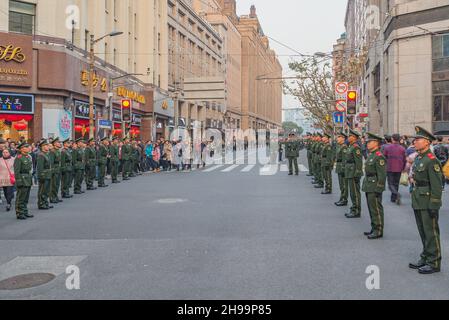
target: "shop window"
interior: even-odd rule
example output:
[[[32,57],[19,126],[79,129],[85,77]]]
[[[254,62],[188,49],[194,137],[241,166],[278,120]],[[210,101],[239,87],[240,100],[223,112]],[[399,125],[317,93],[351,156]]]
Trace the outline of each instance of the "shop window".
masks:
[[[37,5],[18,1],[9,0],[9,31],[33,35],[35,26],[35,18],[36,6]]]
[[[444,95],[446,96],[436,96],[434,97],[433,116],[433,120],[434,122],[445,121],[449,121],[449,95]]]

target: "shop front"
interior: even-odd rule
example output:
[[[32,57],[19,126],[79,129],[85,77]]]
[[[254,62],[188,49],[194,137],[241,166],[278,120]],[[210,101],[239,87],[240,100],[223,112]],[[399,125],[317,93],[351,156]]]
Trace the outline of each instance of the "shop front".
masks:
[[[75,100],[74,103],[75,107],[74,130],[75,139],[84,138],[85,140],[89,138],[90,131],[89,108],[89,102]],[[94,109],[94,118],[96,124],[97,117],[97,107],[95,104]],[[96,128],[94,125],[94,131]]]
[[[154,110],[153,115],[154,115],[153,124],[153,130],[152,132],[153,140],[163,138],[168,140],[175,127],[174,118],[174,101],[165,93],[158,91],[154,91],[154,102],[153,106]]]
[[[34,95],[7,93],[0,93],[0,133],[3,139],[10,139],[14,141],[18,141],[22,137],[29,141],[33,139],[32,134],[32,130],[34,123],[34,112],[35,108]]]

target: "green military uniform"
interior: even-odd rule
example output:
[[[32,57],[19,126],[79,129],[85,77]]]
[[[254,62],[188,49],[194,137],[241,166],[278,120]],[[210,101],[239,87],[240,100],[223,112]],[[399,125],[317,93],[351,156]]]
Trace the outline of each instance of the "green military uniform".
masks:
[[[347,179],[352,205],[350,212],[346,214],[346,217],[351,218],[357,218],[361,217],[361,200],[360,181],[363,174],[363,159],[361,149],[359,145],[356,142],[350,146],[347,151],[345,161],[346,165],[345,170],[345,179]],[[360,138],[360,134],[350,129],[350,135]]]
[[[131,160],[132,152],[132,148],[130,144],[125,139],[121,152],[122,156],[122,160],[123,180],[130,180],[129,176],[130,174]]]
[[[295,140],[292,140],[288,139],[287,141],[282,143],[285,147],[286,157],[288,160],[289,175],[293,175],[293,170],[295,170],[295,174],[298,175],[299,173],[298,159],[299,155],[299,148],[300,150],[299,142]]]
[[[96,175],[96,171],[97,161],[96,151],[95,147],[91,146],[87,146],[85,152],[85,163],[86,167],[85,171],[85,175],[87,190],[95,190],[94,183]],[[93,139],[91,139],[87,142],[89,143],[93,141]]]
[[[311,177],[312,176],[313,176],[312,158],[312,150],[311,152],[312,145],[311,134],[307,132],[308,138],[306,142],[307,157],[308,165],[309,172],[307,176]]]
[[[29,214],[27,206],[29,201],[30,192],[32,185],[32,169],[33,165],[31,156],[27,154],[26,155],[20,154],[14,159],[14,170],[16,182],[15,186],[17,191],[16,200],[16,213],[17,219],[22,220],[33,217],[33,215]],[[29,147],[29,144],[23,143],[18,146],[19,151],[20,150],[25,147]]]
[[[136,177],[138,172],[138,166],[140,155],[136,145],[132,144],[134,145],[131,145],[131,168],[130,177]]]
[[[340,145],[337,145],[336,150],[336,172],[338,176],[339,185],[340,191],[340,200],[334,204],[340,206],[346,206],[348,202],[348,181],[345,177],[345,169],[346,165],[345,161],[346,157],[346,153],[348,150],[348,146],[344,143]],[[338,135],[346,139],[348,137],[343,132]]]
[[[423,250],[420,261],[415,264],[409,264],[412,269],[419,269],[419,273],[426,274],[439,272],[441,267],[442,253],[440,238],[439,219],[439,211],[442,205],[442,175],[441,164],[430,149],[419,153],[413,165],[413,178],[412,205],[414,212],[417,225],[423,246]],[[430,141],[436,140],[434,136],[424,129],[420,127],[416,127],[416,139],[426,139]]]
[[[330,143],[322,143],[320,162],[322,174],[325,190],[321,194],[332,194],[332,171],[334,164],[334,153],[332,147]],[[325,135],[330,139],[331,138],[329,135]]]
[[[99,176],[98,185],[100,187],[106,187],[105,180],[106,170],[107,160],[109,155],[109,151],[107,147],[104,145],[102,143],[99,147],[98,152],[98,178]],[[105,138],[101,140],[102,142],[108,138]]]
[[[73,174],[73,167],[72,154],[70,150],[69,149],[64,147],[61,152],[61,167],[62,181],[61,192],[62,198],[63,198],[67,199],[72,197],[70,194],[70,187]],[[68,142],[69,142],[69,140],[65,140],[64,144]]]
[[[321,156],[323,148],[323,143],[321,140],[317,142],[315,146],[314,167],[314,171],[316,176],[315,183],[316,184],[315,188],[319,188],[320,189],[324,187],[324,183],[321,165]],[[318,134],[319,137],[322,138],[322,134]]]
[[[119,183],[118,179],[119,163],[119,146],[114,144],[109,147],[111,168],[111,173],[112,183]],[[118,138],[114,138],[113,141],[118,140]]]
[[[37,159],[37,163],[38,185],[39,183],[38,190],[38,208],[41,210],[47,210],[52,208],[49,203],[49,197],[51,185],[52,172],[51,163],[50,157],[48,153],[41,151],[38,155]],[[49,143],[45,140],[43,140],[39,145],[41,148]]]
[[[74,192],[75,194],[79,194],[84,193],[82,190],[82,184],[84,179],[85,173],[85,159],[84,154],[85,150],[83,148],[79,147],[77,149],[73,150],[72,154],[73,160],[73,166],[75,174],[74,175]],[[75,142],[81,142],[82,140],[83,139],[79,139]]]
[[[61,183],[61,150],[54,148],[49,154],[52,170],[51,182],[50,195],[50,202],[54,204],[58,203],[63,201],[58,198],[58,195]],[[55,138],[52,143],[53,145],[57,142],[59,142],[59,138]]]
[[[384,225],[384,209],[382,203],[382,195],[385,189],[387,175],[386,160],[382,153],[378,149],[369,154],[365,164],[365,177],[363,182],[362,191],[366,193],[367,203],[371,220],[371,232],[366,233],[369,239],[377,239],[383,237]],[[374,140],[379,142],[379,146],[383,138],[371,133],[367,133],[367,142]]]

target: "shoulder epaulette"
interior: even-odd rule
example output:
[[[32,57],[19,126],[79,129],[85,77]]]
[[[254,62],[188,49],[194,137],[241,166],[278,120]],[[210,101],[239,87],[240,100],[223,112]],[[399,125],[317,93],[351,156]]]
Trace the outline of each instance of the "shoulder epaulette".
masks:
[[[436,159],[435,155],[432,153],[430,153],[427,155],[429,159],[434,160]]]
[[[378,157],[382,157],[384,155],[379,151],[377,151],[376,154]]]
[[[23,158],[22,157],[22,154],[21,154],[16,157],[19,159]]]

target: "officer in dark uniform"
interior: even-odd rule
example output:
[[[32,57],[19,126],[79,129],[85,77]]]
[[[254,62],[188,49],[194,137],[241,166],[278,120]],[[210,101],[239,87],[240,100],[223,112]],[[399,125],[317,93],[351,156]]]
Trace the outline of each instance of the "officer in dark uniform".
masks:
[[[74,177],[74,194],[79,194],[86,193],[82,189],[82,184],[84,179],[85,173],[85,158],[84,154],[85,150],[85,141],[81,138],[76,140],[76,147],[75,145],[72,153],[74,169],[75,174]]]
[[[70,150],[71,143],[69,138],[63,142],[63,148],[61,152],[61,168],[62,178],[61,195],[63,199],[68,199],[74,197],[70,193],[70,186],[72,178],[73,173],[72,154]]]
[[[119,158],[119,138],[115,136],[112,140],[112,144],[109,149],[110,157],[111,169],[111,173],[112,183],[114,184],[121,183],[118,179],[119,163],[120,159]]]
[[[295,134],[291,133],[288,138],[287,141],[281,143],[286,146],[285,147],[286,152],[286,156],[288,160],[289,175],[293,175],[293,171],[294,169],[296,175],[299,175],[298,156],[299,158],[299,141],[296,139]]]
[[[54,138],[52,142],[53,148],[50,152],[49,155],[52,168],[51,186],[50,191],[50,203],[55,204],[62,202],[62,201],[58,196],[61,183],[61,147],[61,143],[58,137]]]
[[[49,155],[49,143],[44,139],[39,143],[40,151],[37,158],[37,165],[38,181],[39,185],[38,190],[38,206],[39,210],[47,210],[53,208],[49,203],[50,186],[52,174],[51,161]]]
[[[359,144],[359,139],[361,135],[357,132],[353,130],[350,130],[349,137],[349,141],[350,145],[347,151],[345,161],[346,165],[345,170],[345,178],[348,184],[351,198],[352,206],[350,212],[345,215],[348,218],[361,218],[361,199],[360,182],[363,175],[363,158],[362,151]]]
[[[99,173],[98,187],[103,188],[108,186],[105,183],[106,168],[108,157],[109,159],[109,139],[110,138],[106,137],[102,139],[101,138],[101,143],[98,150],[98,175]]]
[[[324,134],[322,141],[323,145],[322,145],[320,162],[321,166],[322,174],[324,183],[326,184],[324,186],[325,190],[321,193],[324,195],[332,194],[332,171],[334,164],[334,153],[332,147],[330,143],[331,136],[328,134]]]
[[[383,138],[371,133],[367,133],[366,143],[369,154],[365,164],[365,177],[363,183],[362,191],[366,193],[367,203],[371,220],[371,231],[364,234],[371,240],[382,238],[384,230],[384,210],[382,202],[382,195],[385,190],[386,180],[387,175],[386,162],[385,158],[380,150],[380,146]]]
[[[418,229],[421,239],[423,247],[423,251],[418,262],[410,263],[409,267],[413,269],[418,269],[420,274],[430,274],[440,272],[441,268],[442,252],[440,239],[439,216],[439,211],[442,205],[442,169],[440,163],[430,148],[431,143],[436,140],[435,136],[430,133],[422,127],[415,127],[416,133],[414,145],[418,154],[413,165],[413,171],[412,182],[413,186],[412,195],[412,204]]]
[[[346,164],[345,162],[346,154],[348,147],[346,144],[347,135],[343,132],[340,132],[337,137],[336,158],[336,172],[338,176],[339,185],[340,189],[340,200],[334,204],[339,207],[347,206],[348,202],[348,182],[345,178],[345,168]]]
[[[85,151],[86,177],[86,182],[87,190],[95,190],[97,189],[94,185],[96,174],[97,158],[97,154],[95,146],[95,140],[92,138],[88,140],[88,146]]]
[[[16,215],[18,220],[25,220],[28,218],[33,218],[34,216],[28,212],[28,207],[27,207],[29,200],[30,192],[32,185],[32,169],[33,165],[31,156],[29,155],[30,151],[30,145],[27,143],[23,143],[18,146],[20,153],[15,159],[14,164],[14,170],[16,182],[15,186],[17,191],[16,200]]]

